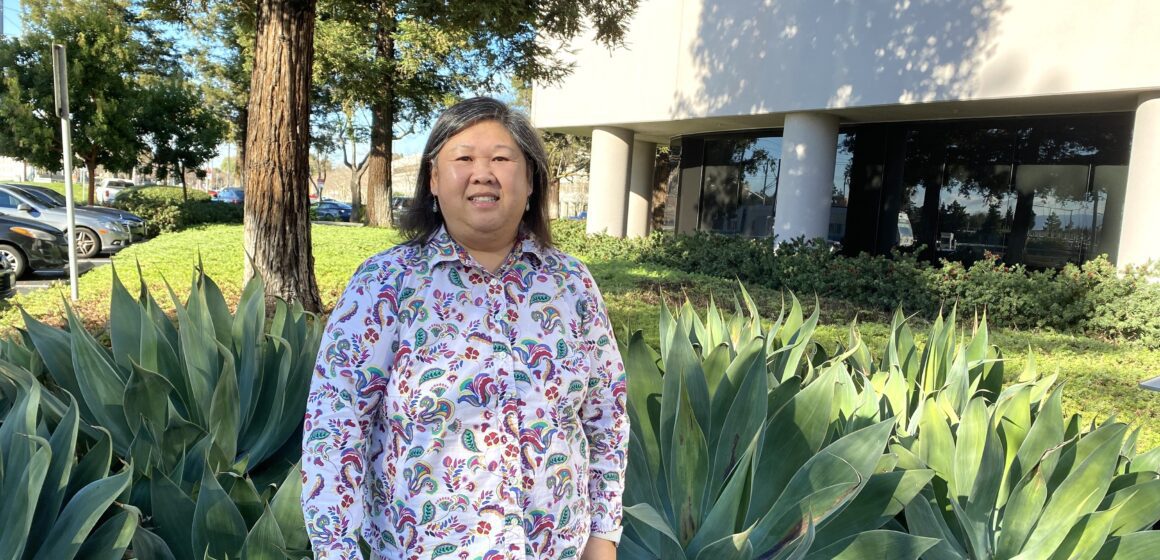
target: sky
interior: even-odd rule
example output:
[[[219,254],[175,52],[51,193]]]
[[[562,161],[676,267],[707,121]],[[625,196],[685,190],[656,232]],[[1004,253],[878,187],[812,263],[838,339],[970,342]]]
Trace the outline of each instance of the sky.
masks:
[[[18,0],[0,0],[0,3],[3,7],[3,32],[5,36],[18,35],[22,32],[22,28],[20,14],[20,8]]]

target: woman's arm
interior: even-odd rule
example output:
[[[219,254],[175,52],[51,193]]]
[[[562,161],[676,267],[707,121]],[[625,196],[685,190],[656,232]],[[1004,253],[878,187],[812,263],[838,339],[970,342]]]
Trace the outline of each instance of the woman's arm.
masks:
[[[392,290],[386,283],[387,275],[368,261],[355,274],[333,311],[324,332],[308,397],[303,438],[302,474],[304,483],[302,499],[306,526],[317,559],[342,559],[359,558],[358,537],[363,521],[363,483],[366,466],[366,439],[370,431],[369,421],[381,395],[383,376],[393,360],[391,344],[395,337],[394,313],[390,306],[394,298],[383,292]]]
[[[589,491],[592,512],[591,533],[593,543],[602,540],[611,545],[619,541],[622,517],[622,500],[629,434],[629,421],[626,409],[626,382],[624,366],[609,321],[603,300],[596,285],[592,281],[588,299],[589,312],[585,318],[585,341],[591,345],[589,389],[581,410],[581,418],[589,443]],[[595,544],[597,551],[605,548],[603,544]],[[595,556],[591,558],[611,558],[608,556]],[[615,547],[609,546],[612,552],[615,557]]]

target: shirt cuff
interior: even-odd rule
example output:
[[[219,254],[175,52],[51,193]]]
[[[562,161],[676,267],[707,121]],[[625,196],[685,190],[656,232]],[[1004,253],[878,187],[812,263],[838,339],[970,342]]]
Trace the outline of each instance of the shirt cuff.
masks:
[[[590,534],[590,538],[599,538],[610,541],[615,544],[618,544],[622,533],[622,527],[617,527],[609,531],[592,531]]]

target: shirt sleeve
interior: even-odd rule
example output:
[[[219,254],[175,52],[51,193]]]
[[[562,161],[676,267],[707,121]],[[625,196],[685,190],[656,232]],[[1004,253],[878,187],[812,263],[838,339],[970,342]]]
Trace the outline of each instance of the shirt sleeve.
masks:
[[[629,420],[626,410],[626,380],[624,366],[608,317],[604,302],[594,282],[587,278],[585,284],[590,284],[587,295],[589,311],[585,323],[585,339],[593,348],[588,391],[581,412],[581,419],[589,444],[589,489],[592,515],[591,536],[619,543],[622,519],[622,502],[629,433]]]
[[[364,516],[363,488],[367,447],[373,413],[377,408],[385,382],[385,373],[393,361],[392,342],[396,337],[397,298],[389,277],[372,259],[360,267],[336,305],[324,330],[308,396],[304,426],[302,467],[303,485],[302,501],[306,527],[316,559],[361,559],[358,543]]]

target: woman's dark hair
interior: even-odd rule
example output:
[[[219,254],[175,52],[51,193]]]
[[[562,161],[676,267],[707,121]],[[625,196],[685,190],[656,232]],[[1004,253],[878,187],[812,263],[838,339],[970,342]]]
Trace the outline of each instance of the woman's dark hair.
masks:
[[[548,215],[548,171],[546,151],[539,133],[524,114],[512,109],[502,102],[488,97],[476,97],[459,102],[442,113],[436,122],[427,140],[421,159],[414,196],[401,217],[399,227],[408,242],[422,243],[445,223],[442,212],[432,212],[433,198],[430,187],[433,166],[436,157],[450,138],[479,122],[493,121],[499,123],[510,133],[521,150],[529,170],[532,193],[529,199],[530,209],[523,214],[522,225],[545,246],[552,246]]]

